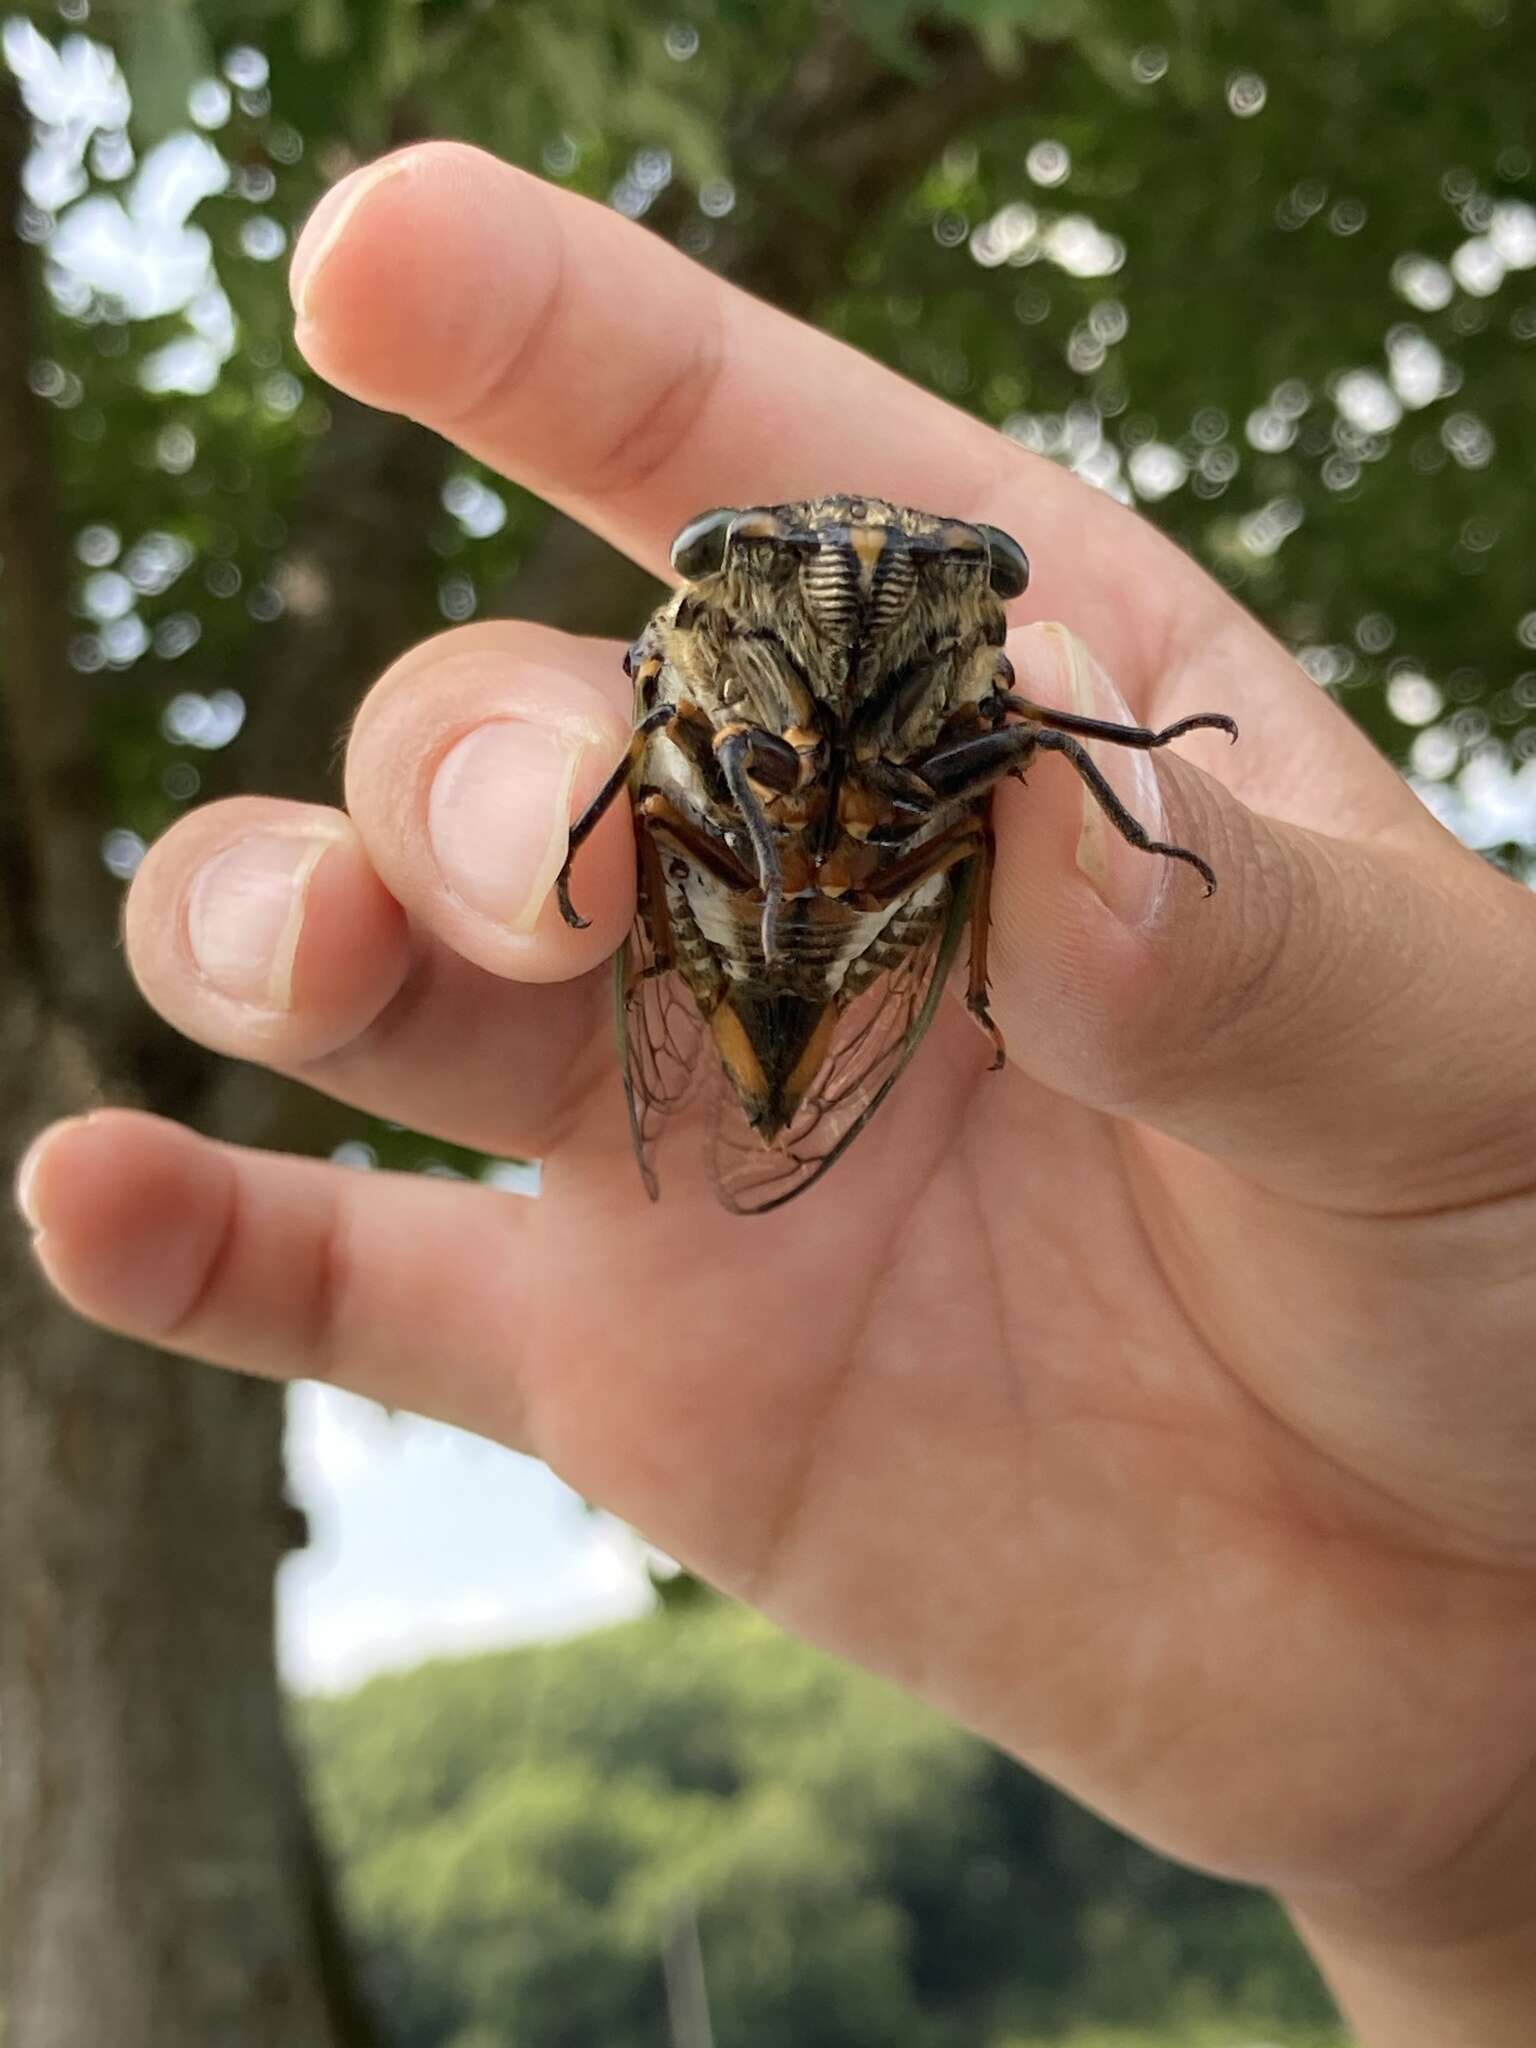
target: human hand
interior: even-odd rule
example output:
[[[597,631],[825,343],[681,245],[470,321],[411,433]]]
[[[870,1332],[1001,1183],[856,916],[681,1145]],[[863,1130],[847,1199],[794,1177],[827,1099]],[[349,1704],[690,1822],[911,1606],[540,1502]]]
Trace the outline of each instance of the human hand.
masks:
[[[1077,780],[1051,761],[998,794],[992,1002],[1012,1057],[1001,1076],[957,1002],[948,1004],[893,1098],[819,1189],[780,1214],[744,1222],[718,1209],[686,1130],[662,1150],[663,1201],[646,1204],[629,1150],[604,970],[633,905],[630,834],[610,816],[576,864],[586,932],[564,927],[549,896],[568,824],[619,754],[629,721],[618,649],[504,621],[455,630],[406,654],[366,698],[347,752],[347,813],[249,798],[189,815],[147,857],[128,903],[129,958],[150,1001],[189,1036],[408,1125],[493,1152],[545,1157],[544,1199],[247,1153],[123,1112],[58,1125],[29,1158],[25,1194],[46,1272],[80,1312],[174,1350],[275,1377],[315,1375],[527,1448],[713,1582],[929,1698],[1168,1852],[1283,1893],[1363,2019],[1378,2024],[1357,1957],[1431,1942],[1451,1969],[1508,1924],[1536,1951],[1536,1373],[1536,1071],[1524,1039],[1536,995],[1536,903],[1457,846],[1292,660],[1200,571],[1127,510],[837,345],[731,291],[619,217],[451,146],[425,145],[347,181],[309,227],[296,259],[300,341],[318,370],[357,397],[422,419],[662,570],[673,530],[699,508],[856,488],[1015,532],[1036,572],[1019,618],[1060,614],[1085,638],[1022,625],[1009,641],[1023,690],[1047,702],[1162,725],[1195,710],[1233,713],[1243,744],[1196,735],[1126,790],[1144,821],[1211,860],[1219,895],[1091,828]]]

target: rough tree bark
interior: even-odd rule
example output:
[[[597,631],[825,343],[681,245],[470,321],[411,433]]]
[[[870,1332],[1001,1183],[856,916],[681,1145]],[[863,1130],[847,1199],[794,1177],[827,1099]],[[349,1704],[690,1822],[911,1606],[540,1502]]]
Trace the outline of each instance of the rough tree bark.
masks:
[[[363,2048],[375,2038],[353,1990],[286,1740],[272,1654],[274,1572],[300,1526],[282,1493],[282,1399],[273,1387],[193,1370],[85,1327],[44,1298],[19,1229],[6,1228],[0,1246],[0,1992],[7,2048],[272,2048]],[[0,118],[0,1127],[0,1158],[11,1163],[44,1121],[107,1100],[168,1110],[232,1136],[277,1143],[296,1122],[292,1093],[208,1059],[158,1025],[131,989],[116,942],[117,888],[98,855],[102,822],[88,694],[67,664],[69,550],[55,498],[47,415],[28,390],[36,266],[12,233],[25,126],[13,102]],[[258,776],[318,796],[357,683],[419,629],[418,540],[433,509],[441,456],[427,435],[353,407],[340,407],[294,535],[336,596],[321,620],[276,629],[253,650],[249,761]]]
[[[0,1979],[6,2048],[361,2048],[373,2038],[352,1986],[283,1728],[271,1648],[273,1574],[295,1531],[282,1491],[280,1399],[270,1387],[183,1368],[80,1325],[44,1299],[18,1229],[0,1234]],[[222,1069],[157,1026],[130,989],[115,942],[116,890],[100,862],[95,740],[86,692],[67,667],[67,547],[54,500],[47,417],[27,388],[36,264],[13,234],[26,125],[13,102],[0,109],[0,1162],[13,1160],[41,1123],[104,1100],[154,1107],[247,1142],[315,1141],[324,1113],[251,1074]],[[359,689],[421,630],[422,539],[434,515],[442,452],[419,431],[340,402],[294,525],[293,551],[319,574],[330,601],[317,619],[289,618],[253,638],[249,725],[229,762],[248,786],[315,798],[332,794],[332,744]],[[716,253],[721,269],[802,313],[840,283],[852,225],[911,179],[949,135],[1014,101],[1026,83],[991,70],[968,37],[946,28],[920,35],[938,84],[899,76],[835,23],[779,98],[750,112],[732,142],[747,206]],[[577,629],[623,633],[648,608],[649,588],[598,543],[561,521],[536,549],[507,609]],[[665,201],[653,225],[675,232],[682,210]]]

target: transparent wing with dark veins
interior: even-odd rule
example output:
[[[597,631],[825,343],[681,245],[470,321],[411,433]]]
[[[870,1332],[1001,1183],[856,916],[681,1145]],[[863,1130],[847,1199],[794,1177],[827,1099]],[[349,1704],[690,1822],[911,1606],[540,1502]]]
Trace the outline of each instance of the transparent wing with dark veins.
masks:
[[[964,927],[968,901],[967,872],[963,866],[944,878],[942,913],[900,961],[852,1000],[840,1019],[821,1069],[790,1124],[766,1145],[749,1124],[722,1071],[712,1079],[710,1166],[722,1202],[737,1214],[758,1214],[777,1208],[812,1186],[858,1136],[893,1087],[924,1036],[940,1000]]]
[[[615,962],[618,1033],[633,1146],[648,1196],[656,1201],[659,1191],[653,1160],[655,1142],[666,1119],[681,1108],[694,1089],[706,1029],[693,997],[675,968],[658,958],[643,893],[634,925]]]

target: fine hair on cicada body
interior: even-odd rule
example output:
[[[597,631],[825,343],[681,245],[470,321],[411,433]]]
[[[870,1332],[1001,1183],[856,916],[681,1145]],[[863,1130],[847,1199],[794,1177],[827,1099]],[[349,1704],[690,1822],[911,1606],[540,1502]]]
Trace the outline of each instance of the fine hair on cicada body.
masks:
[[[638,916],[616,963],[620,1047],[635,1150],[648,1192],[658,1192],[652,1153],[661,1128],[703,1077],[712,1089],[710,1168],[722,1201],[743,1214],[772,1210],[816,1181],[868,1123],[923,1039],[962,941],[968,940],[967,1004],[1004,1064],[1003,1043],[986,1004],[993,787],[1045,752],[1065,757],[1121,834],[1137,848],[1193,867],[1212,891],[1216,877],[1198,853],[1154,840],[1124,807],[1086,749],[1088,739],[1153,749],[1199,727],[1237,731],[1229,717],[1204,712],[1157,731],[1044,708],[1017,693],[1005,648],[1005,606],[1028,586],[1025,552],[1001,529],[844,494],[799,503],[707,511],[683,526],[671,555],[682,586],[657,610],[624,661],[636,695],[633,738],[625,756],[574,826],[557,896],[568,923],[583,924],[570,893],[570,862],[607,808],[627,789],[633,805],[638,859]]]

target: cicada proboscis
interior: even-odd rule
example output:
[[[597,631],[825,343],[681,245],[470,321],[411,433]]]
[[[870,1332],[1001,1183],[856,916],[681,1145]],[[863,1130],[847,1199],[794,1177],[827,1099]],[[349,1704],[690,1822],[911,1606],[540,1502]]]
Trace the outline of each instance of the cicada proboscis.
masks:
[[[1194,867],[1213,890],[1216,877],[1198,853],[1153,840],[1122,804],[1082,743],[1088,738],[1153,749],[1197,727],[1237,728],[1221,713],[1196,714],[1157,732],[1044,708],[1016,694],[1005,642],[1005,602],[1023,593],[1030,575],[1024,550],[1002,530],[851,495],[702,514],[679,532],[671,558],[683,586],[659,608],[625,659],[636,695],[631,748],[574,827],[557,891],[566,921],[581,925],[569,892],[570,861],[608,806],[628,788],[637,826],[639,914],[617,962],[619,1035],[635,1150],[648,1192],[658,1193],[652,1154],[660,1127],[687,1097],[701,1063],[716,1073],[710,1164],[722,1201],[743,1214],[771,1210],[812,1185],[854,1140],[897,1081],[930,1024],[962,937],[969,931],[968,1005],[1004,1062],[1002,1041],[986,1005],[993,785],[1047,751],[1069,760],[1117,829],[1136,847]]]

